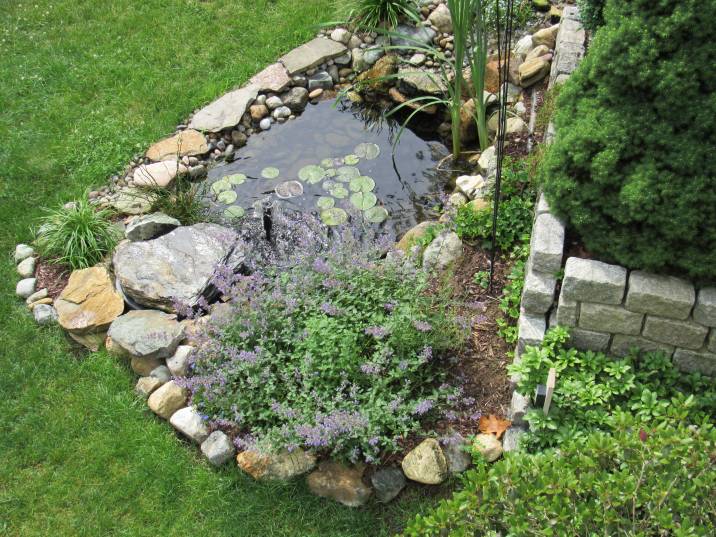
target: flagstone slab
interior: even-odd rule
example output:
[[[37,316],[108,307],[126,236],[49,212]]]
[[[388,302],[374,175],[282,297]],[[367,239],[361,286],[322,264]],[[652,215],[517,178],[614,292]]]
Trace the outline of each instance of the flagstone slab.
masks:
[[[217,132],[236,125],[240,122],[243,115],[247,108],[254,100],[258,96],[259,87],[255,85],[249,85],[244,87],[230,92],[220,97],[196,113],[190,122],[189,127],[200,131]]]
[[[344,54],[348,50],[346,46],[338,42],[328,39],[318,37],[296,48],[280,58],[281,63],[284,65],[290,75],[312,68],[328,60]]]

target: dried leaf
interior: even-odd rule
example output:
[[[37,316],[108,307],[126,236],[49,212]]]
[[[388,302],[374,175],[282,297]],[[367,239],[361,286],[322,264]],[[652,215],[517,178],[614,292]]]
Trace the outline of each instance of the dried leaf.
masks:
[[[502,419],[492,415],[480,417],[479,424],[479,430],[483,433],[490,433],[495,434],[498,440],[511,425],[511,420]]]

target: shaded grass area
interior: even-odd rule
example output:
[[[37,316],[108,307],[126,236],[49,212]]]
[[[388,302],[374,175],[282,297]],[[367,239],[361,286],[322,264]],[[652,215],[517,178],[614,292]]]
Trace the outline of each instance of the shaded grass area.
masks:
[[[0,535],[102,535],[356,536],[389,534],[432,501],[411,489],[400,503],[354,510],[311,496],[302,480],[287,484],[256,484],[232,466],[217,471],[201,460],[196,449],[184,447],[167,424],[156,419],[133,394],[133,376],[126,366],[103,353],[76,354],[58,328],[38,329],[14,294],[16,276],[10,254],[16,242],[30,240],[29,226],[36,224],[43,206],[56,206],[99,184],[150,143],[168,133],[195,108],[245,81],[255,72],[316,32],[311,25],[331,17],[331,0],[296,1],[188,0],[35,0],[31,3],[8,1],[0,9],[0,259]]]

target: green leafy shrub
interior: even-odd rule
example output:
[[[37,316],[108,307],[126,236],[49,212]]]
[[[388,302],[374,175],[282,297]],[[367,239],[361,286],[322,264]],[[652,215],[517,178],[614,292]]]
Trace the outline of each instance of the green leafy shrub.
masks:
[[[716,51],[712,44],[712,22],[716,17],[716,3],[691,0],[677,2],[637,0],[628,2],[608,1],[605,10],[606,24],[596,34],[586,58],[560,91],[555,118],[557,138],[548,150],[540,170],[540,179],[554,212],[566,218],[593,254],[632,268],[660,271],[675,270],[697,279],[712,280],[716,279],[716,152],[716,129],[712,128],[716,110],[716,79],[713,75]]]
[[[580,9],[580,17],[584,27],[590,30],[595,30],[604,24],[604,18],[603,13],[606,0],[577,0],[577,4]]]
[[[496,537],[500,535],[528,537],[619,535],[648,537],[675,536],[711,536],[716,523],[716,498],[713,487],[716,480],[716,430],[709,423],[696,428],[675,422],[660,428],[644,427],[627,414],[616,416],[614,434],[595,433],[565,442],[559,449],[532,455],[511,453],[491,466],[479,460],[476,468],[466,473],[462,489],[426,515],[418,515],[404,533],[408,536]]]
[[[337,0],[336,9],[340,17],[351,22],[359,27],[371,29],[386,26],[393,29],[403,18],[416,22],[420,20],[417,9],[417,3],[413,0]]]
[[[364,258],[340,256],[326,260],[307,261],[270,277],[240,277],[233,292],[230,323],[209,335],[195,360],[187,386],[193,391],[193,401],[210,422],[240,433],[236,442],[241,449],[256,443],[260,449],[307,448],[344,459],[374,461],[380,453],[398,450],[398,440],[421,427],[421,423],[445,410],[456,391],[445,383],[447,352],[461,345],[465,330],[453,315],[447,295],[427,293],[428,280],[424,272],[388,263],[368,264]]]
[[[507,277],[507,283],[504,288],[500,300],[499,308],[503,314],[503,318],[497,318],[496,323],[498,327],[498,335],[504,339],[507,343],[512,344],[517,343],[518,330],[516,325],[520,315],[520,310],[521,298],[524,285],[525,271],[526,261],[529,254],[529,240],[527,239],[522,245],[514,250],[511,256],[515,261]]]
[[[498,248],[504,252],[509,252],[530,234],[534,212],[534,204],[535,192],[531,185],[527,163],[523,160],[506,159],[503,171],[501,190],[501,199],[498,212],[496,240]],[[456,233],[463,239],[473,240],[477,239],[482,241],[484,247],[488,247],[491,241],[493,208],[491,204],[487,207],[477,210],[468,204],[459,208],[455,219]],[[492,201],[494,193],[488,197],[488,201]]]
[[[526,395],[534,394],[538,384],[544,384],[550,367],[557,370],[557,382],[549,414],[545,416],[541,409],[532,409],[525,415],[530,427],[527,445],[533,448],[560,446],[569,439],[583,437],[597,429],[608,431],[614,427],[615,412],[620,411],[631,412],[643,423],[658,426],[668,423],[686,423],[697,424],[704,421],[713,421],[716,416],[716,388],[712,380],[697,373],[688,374],[678,371],[669,358],[660,353],[632,354],[618,361],[601,353],[566,348],[568,333],[566,329],[558,327],[549,331],[540,347],[529,347],[522,355],[519,362],[508,367],[510,374],[519,376],[518,391]]]
[[[50,211],[42,220],[37,233],[36,244],[41,254],[51,262],[68,266],[73,270],[90,267],[98,263],[112,251],[122,236],[121,230],[110,221],[111,211],[103,209],[97,210],[84,198],[60,209]]]

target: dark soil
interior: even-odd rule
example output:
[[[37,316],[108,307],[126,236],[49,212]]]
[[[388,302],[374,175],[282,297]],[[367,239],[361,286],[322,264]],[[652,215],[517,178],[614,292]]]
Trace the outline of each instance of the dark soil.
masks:
[[[47,287],[48,296],[53,299],[56,299],[67,284],[71,270],[67,267],[63,265],[53,264],[41,258],[38,262],[35,276],[37,280],[35,288],[39,290]]]

